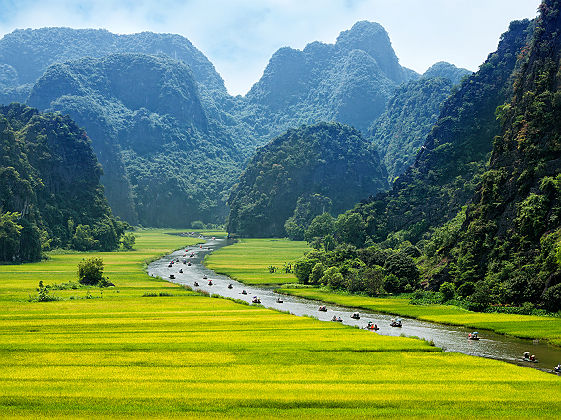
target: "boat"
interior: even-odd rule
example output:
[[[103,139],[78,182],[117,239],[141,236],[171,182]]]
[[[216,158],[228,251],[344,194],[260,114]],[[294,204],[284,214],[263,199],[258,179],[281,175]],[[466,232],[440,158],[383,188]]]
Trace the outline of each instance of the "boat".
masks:
[[[481,338],[478,336],[478,332],[473,332],[468,334],[468,339],[471,340],[478,340]]]
[[[522,360],[526,362],[534,363],[538,363],[538,360],[537,360],[535,355],[534,354],[530,355],[530,352],[524,352]]]
[[[181,269],[180,268],[179,273],[183,273],[183,270]]]
[[[356,320],[360,319],[360,317],[359,313],[353,313],[351,316],[352,319],[356,319]]]
[[[243,295],[247,295],[247,292],[244,290],[242,290],[241,294]]]
[[[336,322],[341,322],[343,321],[341,317],[337,317],[334,315],[332,319],[331,320],[331,321]]]
[[[169,277],[171,279],[175,279],[175,276],[172,274],[170,274]]]
[[[374,324],[371,322],[369,322],[366,327],[366,329],[370,330],[377,331],[380,329],[377,325],[378,324]]]
[[[203,279],[206,280],[208,277],[205,275],[203,275]]]
[[[390,325],[391,327],[395,327],[400,328],[402,327],[402,323],[401,319],[397,318],[399,319],[392,319]]]
[[[327,312],[327,310],[326,306],[323,305],[319,307],[318,310],[319,311],[323,312]]]
[[[279,303],[283,303],[283,301],[280,297],[276,299],[276,302]]]
[[[212,280],[209,280],[208,283],[209,286],[212,286],[213,285]]]
[[[561,373],[561,364],[559,364],[555,367],[554,368],[554,372],[559,373]]]
[[[194,283],[194,287],[199,287],[199,283],[195,281]]]
[[[173,265],[171,262],[168,266],[168,268],[172,268],[173,266]]]
[[[192,265],[190,261],[189,263],[186,264],[189,266],[191,266]]]
[[[255,296],[254,296],[252,300],[252,303],[256,304],[260,304],[261,302],[259,298]]]
[[[233,285],[232,284],[228,284],[227,288],[228,286],[228,289],[232,289],[233,287]]]

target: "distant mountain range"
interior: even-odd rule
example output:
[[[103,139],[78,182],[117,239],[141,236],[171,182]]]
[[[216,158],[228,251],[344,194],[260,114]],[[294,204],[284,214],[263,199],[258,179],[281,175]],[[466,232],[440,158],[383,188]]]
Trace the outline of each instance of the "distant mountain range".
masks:
[[[210,61],[186,39],[178,35],[145,33],[130,35],[116,35],[104,30],[53,28],[14,31],[0,40],[0,102],[20,101],[40,109],[67,114],[86,129],[104,172],[102,179],[109,202],[115,214],[132,223],[150,226],[185,226],[196,220],[218,222],[225,221],[229,192],[256,149],[288,129],[324,121],[334,121],[355,126],[377,147],[379,156],[391,170],[390,179],[400,174],[408,165],[435,118],[436,111],[453,86],[467,71],[445,64],[436,65],[422,77],[400,65],[385,30],[377,23],[359,22],[349,30],[341,33],[335,44],[311,43],[302,51],[284,48],[274,54],[262,77],[245,97],[232,97],[226,91],[223,81]],[[386,136],[393,128],[401,127],[400,138]],[[414,125],[410,111],[421,123]],[[387,103],[397,104],[394,109],[387,109]]]

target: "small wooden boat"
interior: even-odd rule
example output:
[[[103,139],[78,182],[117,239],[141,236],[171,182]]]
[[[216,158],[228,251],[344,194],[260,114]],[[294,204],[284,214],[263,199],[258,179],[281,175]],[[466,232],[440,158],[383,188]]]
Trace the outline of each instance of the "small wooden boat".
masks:
[[[199,287],[199,283],[195,281],[194,283],[194,287]]]
[[[261,302],[259,298],[255,296],[254,298],[253,296],[252,303],[256,304],[260,304]]]
[[[319,307],[318,310],[319,311],[323,312],[327,312],[327,310],[326,306],[323,305]]]
[[[283,300],[281,298],[277,298],[276,301],[278,303],[283,303]]]
[[[227,288],[228,286],[228,289],[233,289],[233,285],[232,284],[228,284]]]
[[[392,319],[390,325],[391,327],[395,327],[400,328],[402,327],[402,323],[401,319]]]
[[[212,280],[209,280],[208,285],[211,286],[213,285]]]
[[[181,269],[180,268],[179,273],[183,273],[183,270]]]
[[[175,276],[172,274],[170,274],[169,277],[171,279],[175,279]]]
[[[360,317],[359,313],[353,313],[351,316],[352,319],[356,319],[356,320],[360,319]]]

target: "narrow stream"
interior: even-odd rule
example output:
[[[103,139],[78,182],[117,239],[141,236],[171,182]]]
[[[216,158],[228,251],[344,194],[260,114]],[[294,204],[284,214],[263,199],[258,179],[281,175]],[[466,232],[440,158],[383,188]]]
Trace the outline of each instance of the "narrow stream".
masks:
[[[341,317],[343,324],[364,328],[370,320],[381,328],[376,332],[383,335],[417,337],[431,341],[445,351],[459,352],[471,355],[495,359],[552,372],[554,366],[561,362],[561,348],[551,345],[544,341],[522,339],[498,334],[485,330],[479,330],[480,341],[467,340],[468,334],[473,331],[464,327],[438,324],[409,318],[401,317],[403,324],[402,328],[391,327],[390,322],[396,316],[326,304],[328,312],[319,312],[318,307],[323,303],[295,297],[277,294],[270,288],[262,286],[246,285],[233,280],[226,276],[217,274],[203,265],[204,257],[213,251],[233,243],[225,239],[212,239],[202,245],[192,246],[177,251],[150,264],[147,270],[149,275],[158,276],[164,279],[210,293],[251,302],[253,297],[257,296],[265,307],[289,312],[298,316],[312,316],[322,321],[332,322],[333,316]],[[536,355],[537,363],[525,362],[521,358],[526,351]],[[355,312],[360,312],[360,319],[356,320],[350,317]],[[284,303],[276,302],[279,296]],[[170,280],[170,274],[176,278]],[[241,294],[244,289],[248,294]],[[169,267],[171,260],[175,262]],[[212,279],[212,285],[207,284]],[[200,285],[195,287],[195,281]]]

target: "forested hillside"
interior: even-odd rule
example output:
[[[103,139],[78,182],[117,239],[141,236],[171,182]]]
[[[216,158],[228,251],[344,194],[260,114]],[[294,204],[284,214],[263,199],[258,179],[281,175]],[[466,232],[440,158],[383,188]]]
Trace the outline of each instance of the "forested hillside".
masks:
[[[496,52],[491,54],[477,72],[464,81],[458,89],[444,102],[440,115],[411,167],[397,179],[390,192],[376,196],[356,207],[353,211],[361,215],[367,226],[367,234],[376,242],[382,242],[389,238],[391,242],[406,240],[417,242],[433,228],[443,224],[454,217],[472,196],[484,170],[492,147],[494,137],[500,133],[500,124],[495,115],[496,108],[510,98],[512,91],[513,76],[518,56],[526,44],[532,25],[526,20],[512,23],[509,29],[502,37]]]
[[[394,178],[400,175],[413,163],[418,152],[439,116],[442,104],[451,93],[452,87],[460,83],[461,79],[467,76],[470,72],[448,63],[441,62],[434,65],[425,72],[420,79],[411,81],[400,86],[388,103],[385,111],[374,123],[369,131],[369,135],[381,156],[387,168],[389,181],[393,182]]]
[[[291,237],[303,239],[303,231],[314,217],[326,211],[331,211],[335,214],[342,212],[364,197],[385,189],[387,185],[385,170],[376,152],[356,129],[336,123],[322,123],[290,130],[257,151],[231,193],[228,203],[231,207],[228,223],[228,232],[244,236],[286,236],[285,223],[291,218],[288,228]]]
[[[496,138],[489,167],[483,176],[472,203],[467,208],[465,221],[458,233],[459,239],[438,253],[443,259],[438,266],[438,278],[451,277],[458,286],[472,291],[482,305],[490,301],[512,304],[537,303],[552,311],[561,310],[561,272],[559,268],[561,240],[561,76],[558,69],[561,56],[561,2],[557,0],[546,0],[542,3],[531,43],[521,54],[521,68],[515,80],[513,99],[498,109],[497,115],[503,123],[502,134]]]
[[[119,35],[111,33],[106,30],[61,28],[48,28],[17,30],[0,38],[0,90],[4,88],[9,89],[4,93],[5,101],[9,101],[10,92],[24,91],[28,94],[35,81],[41,77],[49,65],[87,57],[97,58],[116,53],[139,53],[153,55],[164,55],[185,63],[192,71],[195,79],[203,89],[218,93],[227,94],[223,81],[209,60],[185,38],[179,35],[146,32],[129,35]],[[15,95],[12,100],[21,101],[21,96]]]
[[[340,34],[335,44],[327,44],[316,42],[307,45],[302,51],[289,48],[282,48],[273,55],[262,77],[252,88],[246,97],[250,107],[246,110],[247,120],[252,125],[259,128],[260,134],[268,138],[279,134],[288,128],[323,121],[335,121],[351,125],[365,132],[374,120],[384,112],[388,101],[400,84],[418,76],[415,72],[400,66],[387,34],[380,24],[363,21],[355,24],[351,29]]]
[[[0,108],[0,261],[9,262],[34,261],[40,259],[42,248],[71,246],[77,249],[90,249],[113,250],[118,246],[124,225],[113,218],[99,181],[101,169],[91,148],[91,143],[85,132],[66,116],[43,114],[34,109],[19,105],[13,105]]]
[[[131,222],[151,226],[185,226],[196,220],[211,222],[223,220],[226,215],[225,204],[227,192],[241,170],[242,163],[254,146],[241,124],[232,128],[220,123],[214,111],[205,109],[196,83],[189,67],[182,63],[166,57],[141,54],[114,54],[100,59],[86,58],[49,67],[33,88],[28,101],[33,106],[69,115],[86,129],[93,142],[93,146],[105,171],[103,181],[109,201],[116,214]]]

